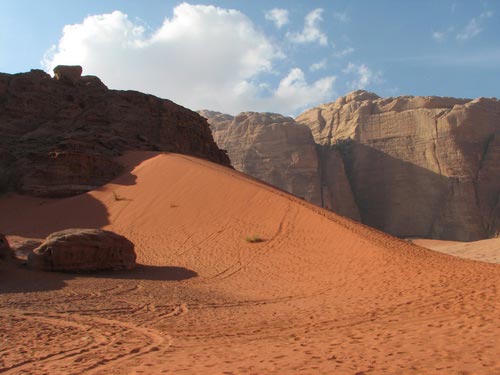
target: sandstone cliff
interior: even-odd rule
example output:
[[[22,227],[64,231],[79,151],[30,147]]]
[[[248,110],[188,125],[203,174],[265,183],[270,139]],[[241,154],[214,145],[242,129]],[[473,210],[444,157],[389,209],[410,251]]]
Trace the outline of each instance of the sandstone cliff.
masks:
[[[205,158],[218,163],[229,165],[227,155],[214,143],[207,121],[197,114],[170,101],[137,92],[109,90],[97,77],[89,76],[80,77],[81,67],[69,67],[68,71],[60,68],[54,78],[40,70],[13,75],[0,73],[0,191],[13,190],[28,194],[57,197],[77,194],[94,188],[110,180],[119,172],[120,167],[113,158],[126,150],[156,150],[183,153]]]
[[[415,97],[381,98],[374,94],[363,91],[356,91],[331,103],[307,111],[295,119],[310,128],[316,142],[328,149],[335,149],[341,152],[351,187],[363,222],[392,234],[405,237],[426,237],[469,241],[499,235],[500,225],[500,100],[482,98],[473,100],[433,97]]]
[[[227,150],[232,164],[236,169],[307,200],[315,204],[329,208],[341,214],[359,220],[359,215],[352,196],[349,182],[346,177],[340,153],[336,150],[322,147],[316,145],[310,131],[307,127],[297,124],[292,118],[270,113],[260,113],[248,112],[233,116],[210,111],[200,111],[199,113],[208,119],[216,142],[223,149]]]

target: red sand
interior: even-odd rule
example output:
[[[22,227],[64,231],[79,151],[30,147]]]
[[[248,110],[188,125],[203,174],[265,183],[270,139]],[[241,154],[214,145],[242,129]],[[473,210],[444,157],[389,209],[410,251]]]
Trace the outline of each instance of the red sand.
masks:
[[[332,214],[229,169],[202,160],[174,154],[132,153],[126,159],[135,169],[96,191],[69,199],[53,200],[13,196],[0,198],[0,230],[11,236],[40,237],[67,227],[102,227],[123,234],[135,243],[140,267],[132,272],[80,275],[35,272],[4,265],[0,267],[0,373],[13,374],[269,374],[500,374],[500,301],[497,290],[500,285],[500,266],[457,258],[418,247]],[[259,235],[265,242],[248,243],[246,236]]]

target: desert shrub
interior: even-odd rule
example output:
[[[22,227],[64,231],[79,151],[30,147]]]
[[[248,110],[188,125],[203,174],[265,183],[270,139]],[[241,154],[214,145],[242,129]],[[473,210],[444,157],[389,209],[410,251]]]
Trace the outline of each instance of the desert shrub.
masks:
[[[248,236],[244,239],[248,242],[251,243],[259,243],[265,241],[258,235],[254,235],[250,236]]]

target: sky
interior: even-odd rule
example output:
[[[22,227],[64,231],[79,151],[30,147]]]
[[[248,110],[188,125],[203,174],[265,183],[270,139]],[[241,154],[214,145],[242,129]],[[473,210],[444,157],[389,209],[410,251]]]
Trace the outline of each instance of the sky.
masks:
[[[245,111],[266,111],[295,116],[305,109],[331,101],[356,89],[372,91],[381,96],[418,95],[449,96],[467,98],[500,96],[500,0],[426,0],[412,1],[388,0],[236,1],[222,0],[187,2],[164,0],[43,0],[0,0],[0,72],[13,73],[42,69],[50,73],[57,64],[82,65],[85,75],[97,75],[109,88],[137,90],[169,99],[192,110],[207,109],[233,114]]]

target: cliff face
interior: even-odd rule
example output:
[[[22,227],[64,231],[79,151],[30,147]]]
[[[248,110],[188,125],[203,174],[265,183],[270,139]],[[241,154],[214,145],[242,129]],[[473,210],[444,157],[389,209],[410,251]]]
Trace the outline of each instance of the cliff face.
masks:
[[[226,150],[234,168],[255,177],[312,202],[319,205],[321,201],[320,195],[319,164],[314,141],[310,131],[307,127],[297,124],[293,119],[276,114],[266,113],[241,113],[235,117],[207,111],[199,112],[207,118],[210,124],[214,138],[219,147]]]
[[[89,76],[80,77],[81,71],[72,68],[69,75],[63,68],[55,78],[39,70],[13,75],[0,73],[0,161],[0,191],[12,190],[28,194],[55,197],[74,195],[94,188],[109,181],[119,172],[120,167],[113,158],[126,150],[149,150],[168,151],[189,154],[229,166],[227,155],[214,143],[207,121],[197,114],[170,101],[137,92],[109,90],[97,77]]]
[[[248,112],[233,116],[210,111],[200,111],[199,113],[208,119],[216,142],[223,149],[227,150],[232,164],[236,169],[280,188],[317,205],[330,208],[348,217],[359,219],[359,215],[353,199],[340,154],[337,150],[320,147],[315,143],[310,131],[307,127],[297,124],[292,118],[270,113],[260,113]]]
[[[500,232],[500,101],[482,98],[474,100],[432,97],[403,97],[383,99],[371,93],[359,91],[340,98],[335,102],[309,110],[299,116],[296,120],[310,128],[316,142],[328,149],[336,149],[341,153],[355,200],[360,212],[362,222],[398,236],[462,240],[466,241],[495,236]]]

